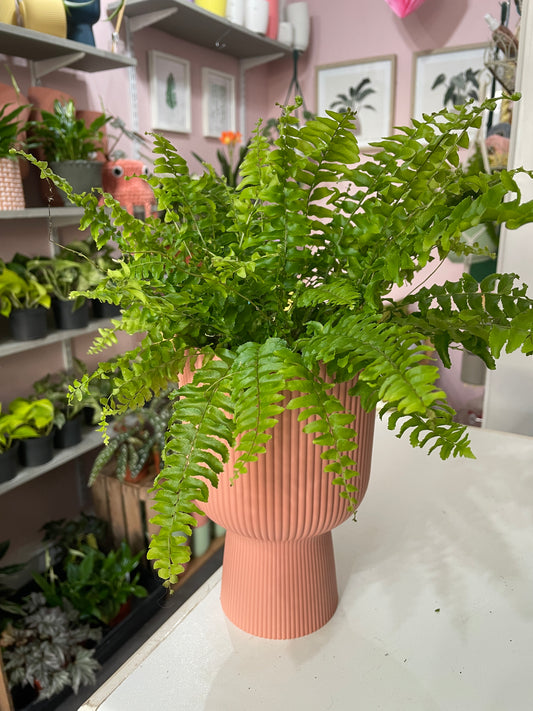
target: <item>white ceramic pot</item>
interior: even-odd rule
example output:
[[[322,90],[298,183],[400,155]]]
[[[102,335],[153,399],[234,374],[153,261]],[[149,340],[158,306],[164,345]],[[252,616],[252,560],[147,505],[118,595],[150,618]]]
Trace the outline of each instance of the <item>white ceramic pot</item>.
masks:
[[[269,14],[269,5],[268,0],[245,0],[244,23],[246,28],[259,34],[266,34],[268,26]]]
[[[226,19],[235,24],[244,25],[244,11],[245,9],[244,0],[227,0],[226,5]]]
[[[310,33],[310,20],[307,2],[295,2],[288,5],[286,9],[288,21],[293,25],[293,48],[300,51],[304,51],[308,48]]]

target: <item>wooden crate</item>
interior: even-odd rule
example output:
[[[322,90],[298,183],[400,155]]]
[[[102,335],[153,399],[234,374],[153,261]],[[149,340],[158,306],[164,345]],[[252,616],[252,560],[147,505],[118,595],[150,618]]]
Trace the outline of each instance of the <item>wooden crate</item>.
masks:
[[[153,496],[150,492],[156,472],[151,471],[148,476],[138,483],[120,481],[113,474],[112,465],[104,468],[91,488],[94,510],[94,514],[108,522],[114,545],[119,545],[121,541],[126,540],[134,554],[146,549],[152,534],[158,531],[158,527],[153,525],[148,522],[156,513],[152,508]]]

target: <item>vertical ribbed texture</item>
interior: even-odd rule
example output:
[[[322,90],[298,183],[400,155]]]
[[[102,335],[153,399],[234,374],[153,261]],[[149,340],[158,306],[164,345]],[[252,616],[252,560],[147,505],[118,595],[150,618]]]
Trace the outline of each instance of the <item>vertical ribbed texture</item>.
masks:
[[[248,472],[230,485],[236,453],[232,452],[216,490],[211,488],[209,502],[201,506],[209,518],[226,529],[226,538],[223,567],[221,601],[225,613],[234,624],[249,633],[266,638],[283,639],[299,637],[317,630],[331,618],[337,606],[338,598],[331,530],[350,517],[346,502],[339,495],[339,487],[330,484],[334,475],[324,473],[320,454],[323,449],[312,444],[312,436],[304,435],[297,411],[285,410],[274,430],[265,455],[248,465]],[[355,428],[358,433],[358,448],[355,453],[359,474],[355,482],[358,487],[357,499],[360,504],[367,489],[370,471],[374,423],[374,413],[364,413],[357,398],[347,396],[350,384],[337,385],[333,391],[348,411],[356,414]]]

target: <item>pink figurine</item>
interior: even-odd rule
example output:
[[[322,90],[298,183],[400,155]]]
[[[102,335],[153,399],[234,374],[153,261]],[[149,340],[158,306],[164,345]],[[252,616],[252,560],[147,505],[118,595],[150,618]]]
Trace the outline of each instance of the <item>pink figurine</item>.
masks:
[[[154,211],[156,201],[152,190],[147,182],[139,177],[127,177],[131,176],[148,175],[148,169],[141,161],[135,160],[120,159],[120,160],[105,162],[103,170],[103,187],[104,191],[111,194],[130,214],[134,214],[135,208],[143,208],[145,218],[150,216]]]

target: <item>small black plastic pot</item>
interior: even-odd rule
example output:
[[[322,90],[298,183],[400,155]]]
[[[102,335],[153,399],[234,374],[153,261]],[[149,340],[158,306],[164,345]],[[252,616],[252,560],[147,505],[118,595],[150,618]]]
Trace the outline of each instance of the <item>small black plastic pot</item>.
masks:
[[[19,454],[20,446],[20,441],[15,441],[11,447],[4,452],[0,453],[0,483],[3,483],[15,477],[20,468]]]
[[[83,328],[87,326],[89,322],[89,306],[86,300],[80,307],[76,309],[74,300],[63,300],[55,298],[52,301],[52,308],[56,325],[58,329],[62,330]]]
[[[82,438],[82,428],[83,414],[81,413],[72,419],[66,420],[63,426],[55,430],[54,437],[54,446],[58,449],[64,449],[75,445],[81,442]]]
[[[28,467],[37,466],[45,463],[49,461],[53,458],[53,445],[54,431],[49,434],[41,437],[29,438],[20,440],[20,461],[24,467]]]
[[[92,299],[92,313],[95,318],[110,318],[119,316],[121,312],[120,306],[106,302],[100,301],[96,299]]]
[[[47,316],[47,310],[41,306],[29,309],[13,309],[9,317],[9,325],[11,337],[15,340],[20,341],[25,341],[38,339],[46,336],[48,331]]]

